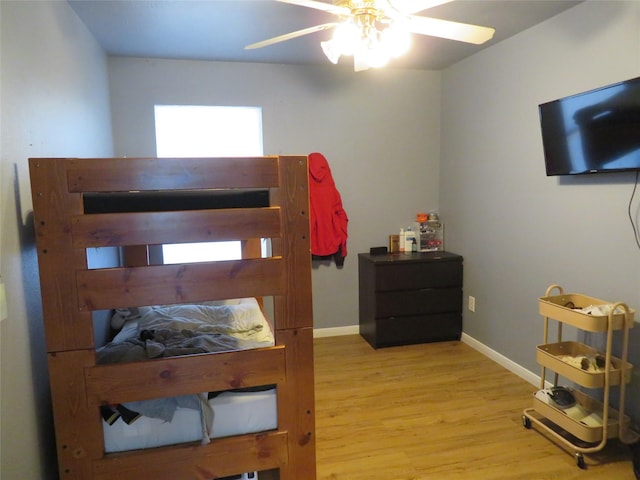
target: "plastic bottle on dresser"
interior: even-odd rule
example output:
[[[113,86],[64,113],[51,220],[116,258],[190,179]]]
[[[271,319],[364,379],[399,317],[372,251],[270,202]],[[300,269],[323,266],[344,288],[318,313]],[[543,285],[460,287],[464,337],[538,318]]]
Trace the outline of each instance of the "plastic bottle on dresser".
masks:
[[[404,253],[405,251],[405,240],[406,240],[405,236],[405,232],[403,228],[400,229],[399,238],[399,251],[400,253]]]
[[[405,238],[404,249],[405,253],[410,253],[417,250],[416,236],[411,227],[407,227],[409,228],[405,231]],[[415,250],[414,249],[414,243],[415,245]]]

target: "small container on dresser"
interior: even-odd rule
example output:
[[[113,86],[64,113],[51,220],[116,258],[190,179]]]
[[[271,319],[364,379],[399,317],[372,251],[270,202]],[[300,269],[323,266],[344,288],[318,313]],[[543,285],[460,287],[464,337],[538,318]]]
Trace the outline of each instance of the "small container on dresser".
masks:
[[[459,340],[462,332],[462,256],[451,253],[440,251],[381,255],[359,254],[359,330],[362,337],[375,348],[400,345],[452,340]]]

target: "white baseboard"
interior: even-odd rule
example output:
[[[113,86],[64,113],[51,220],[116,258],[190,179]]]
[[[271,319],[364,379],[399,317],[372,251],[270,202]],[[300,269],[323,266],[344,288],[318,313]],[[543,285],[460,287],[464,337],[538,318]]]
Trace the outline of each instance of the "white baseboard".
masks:
[[[535,386],[540,386],[540,375],[534,373],[530,371],[513,361],[470,336],[462,332],[461,341],[476,350],[518,376]],[[318,338],[347,335],[359,334],[359,325],[352,325],[348,326],[314,329],[313,334],[314,338]]]
[[[483,354],[508,370],[535,386],[540,386],[540,376],[526,369],[520,365],[506,357],[466,334],[462,332],[461,341]]]
[[[328,328],[314,329],[313,334],[314,338],[330,337],[335,336],[348,335],[359,334],[359,325],[350,325],[352,326],[334,327]]]

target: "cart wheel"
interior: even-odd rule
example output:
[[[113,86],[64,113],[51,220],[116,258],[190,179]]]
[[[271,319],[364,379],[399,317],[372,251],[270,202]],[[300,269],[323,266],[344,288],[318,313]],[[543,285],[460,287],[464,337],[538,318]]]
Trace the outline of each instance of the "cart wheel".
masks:
[[[531,429],[532,426],[531,421],[526,415],[523,415],[522,418],[524,428],[529,429]]]
[[[584,458],[584,456],[580,453],[576,453],[575,456],[577,464],[577,466],[581,469],[586,469],[586,464]]]

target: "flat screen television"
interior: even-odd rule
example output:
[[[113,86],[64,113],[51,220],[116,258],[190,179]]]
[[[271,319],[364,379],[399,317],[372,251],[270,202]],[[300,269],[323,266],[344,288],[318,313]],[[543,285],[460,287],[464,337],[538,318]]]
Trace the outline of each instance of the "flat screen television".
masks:
[[[640,77],[541,104],[539,110],[546,169],[547,176],[562,175],[573,175],[608,172],[640,170]]]

